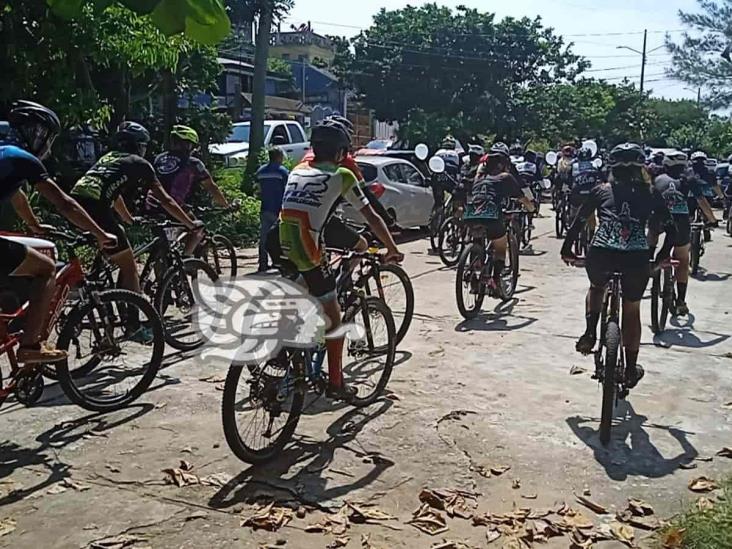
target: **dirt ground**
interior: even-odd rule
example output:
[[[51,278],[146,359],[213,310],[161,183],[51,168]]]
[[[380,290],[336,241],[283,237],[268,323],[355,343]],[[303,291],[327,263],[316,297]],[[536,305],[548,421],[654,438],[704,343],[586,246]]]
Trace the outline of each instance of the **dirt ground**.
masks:
[[[504,534],[490,546],[531,547],[531,532],[536,542],[559,523],[566,533],[604,531],[628,505],[628,498],[644,499],[655,511],[654,517],[669,517],[700,497],[687,486],[701,475],[717,480],[732,472],[732,461],[715,454],[732,443],[732,403],[732,318],[732,239],[717,230],[702,262],[707,270],[689,285],[691,314],[654,341],[649,326],[649,303],[643,304],[644,330],[640,360],[648,375],[619,410],[611,446],[602,448],[597,435],[601,390],[589,376],[593,360],[576,355],[573,342],[583,329],[583,299],[587,284],[584,272],[560,264],[552,217],[538,220],[533,254],[523,255],[520,287],[515,300],[502,306],[487,299],[482,317],[463,323],[454,302],[454,271],[442,267],[424,239],[412,239],[403,246],[416,294],[416,313],[410,333],[398,351],[398,363],[389,385],[392,396],[363,411],[325,404],[310,409],[298,427],[296,438],[277,461],[256,469],[235,459],[224,440],[220,417],[221,387],[226,371],[171,352],[152,390],[128,409],[108,415],[92,415],[68,403],[55,385],[48,386],[41,403],[29,410],[9,400],[0,411],[0,548],[270,547],[311,548],[341,547],[366,549],[487,547],[491,538]],[[410,523],[423,489],[448,489],[446,531],[432,537]],[[272,533],[241,525],[263,505],[273,502],[286,524]],[[179,468],[192,466],[187,486],[166,483],[165,468]],[[542,547],[569,547],[570,535],[558,535]],[[608,510],[601,515],[577,501],[579,495]],[[643,544],[650,531],[630,528],[636,543]],[[619,541],[602,541],[596,547],[621,547]],[[424,523],[439,526],[446,511]]]

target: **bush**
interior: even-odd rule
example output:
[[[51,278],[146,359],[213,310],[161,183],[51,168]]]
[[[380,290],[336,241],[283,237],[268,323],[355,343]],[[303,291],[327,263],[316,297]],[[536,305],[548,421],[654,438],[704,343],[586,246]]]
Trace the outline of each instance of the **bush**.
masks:
[[[259,237],[259,225],[260,201],[242,190],[243,171],[239,168],[220,168],[213,170],[212,176],[226,197],[230,201],[238,200],[242,203],[239,211],[234,215],[221,218],[207,219],[207,225],[210,229],[225,235],[233,241],[235,245],[249,245],[257,242]]]

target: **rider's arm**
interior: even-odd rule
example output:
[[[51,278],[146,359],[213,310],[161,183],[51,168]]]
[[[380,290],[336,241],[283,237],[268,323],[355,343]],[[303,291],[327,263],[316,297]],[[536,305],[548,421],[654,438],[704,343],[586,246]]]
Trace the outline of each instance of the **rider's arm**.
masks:
[[[127,207],[121,195],[114,201],[114,208],[116,212],[124,223],[128,225],[134,224],[134,219]]]
[[[82,230],[91,232],[98,241],[108,241],[109,237],[93,220],[79,204],[71,197],[65,193],[51,179],[47,179],[36,184],[35,186],[39,193],[52,204],[57,211],[69,221]]]
[[[580,208],[574,220],[568,230],[561,251],[562,257],[573,257],[572,246],[583,229],[589,218],[599,206],[599,190],[601,186],[594,187],[588,197]]]
[[[189,230],[196,228],[194,221],[191,217],[187,215],[174,199],[167,193],[160,182],[156,179],[150,186],[153,195],[160,203],[164,210],[176,220],[185,226]]]
[[[37,234],[42,232],[41,223],[34,213],[23,190],[19,190],[11,197],[10,201],[14,209],[17,214],[32,233]]]
[[[660,192],[654,189],[653,192],[653,215],[659,219],[663,227],[665,234],[664,243],[661,249],[656,256],[656,261],[668,258],[677,235],[677,229],[671,212],[667,206]]]
[[[697,202],[704,215],[708,222],[713,223],[717,222],[716,217],[708,201],[705,196],[701,196],[697,198]]]
[[[209,177],[202,181],[201,185],[208,193],[213,199],[213,202],[218,206],[226,209],[229,205],[226,198],[221,190],[211,177]]]

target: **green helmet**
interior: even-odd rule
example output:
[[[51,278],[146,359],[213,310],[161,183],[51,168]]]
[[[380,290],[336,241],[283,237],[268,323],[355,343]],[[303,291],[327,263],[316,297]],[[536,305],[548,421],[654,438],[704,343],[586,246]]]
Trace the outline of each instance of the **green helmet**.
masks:
[[[171,136],[176,137],[184,141],[188,141],[196,145],[200,144],[199,143],[199,138],[198,134],[195,129],[184,125],[174,125],[171,131]]]

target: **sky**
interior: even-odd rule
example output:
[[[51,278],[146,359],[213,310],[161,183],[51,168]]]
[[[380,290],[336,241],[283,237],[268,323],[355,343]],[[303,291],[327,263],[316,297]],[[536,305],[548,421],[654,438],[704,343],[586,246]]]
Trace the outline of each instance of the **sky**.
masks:
[[[667,78],[664,69],[669,67],[670,57],[663,45],[667,31],[673,38],[680,39],[682,27],[678,15],[679,10],[694,12],[699,10],[697,0],[606,0],[602,2],[574,0],[514,0],[506,1],[484,0],[437,0],[439,4],[454,7],[461,5],[495,13],[500,17],[510,16],[517,17],[541,15],[546,26],[552,27],[567,40],[575,43],[574,52],[589,59],[593,65],[587,75],[616,82],[627,76],[633,82],[640,83],[641,56],[619,46],[625,46],[641,51],[644,29],[648,30],[648,59],[646,69],[646,88],[651,90],[654,96],[676,99],[684,98],[697,99],[697,90],[688,89],[686,84]],[[391,10],[409,5],[420,5],[428,3],[424,1],[380,0],[342,0],[337,3],[320,0],[295,0],[295,6],[283,28],[289,28],[290,23],[297,25],[310,21],[316,33],[351,37],[371,24],[373,15],[386,6]]]

